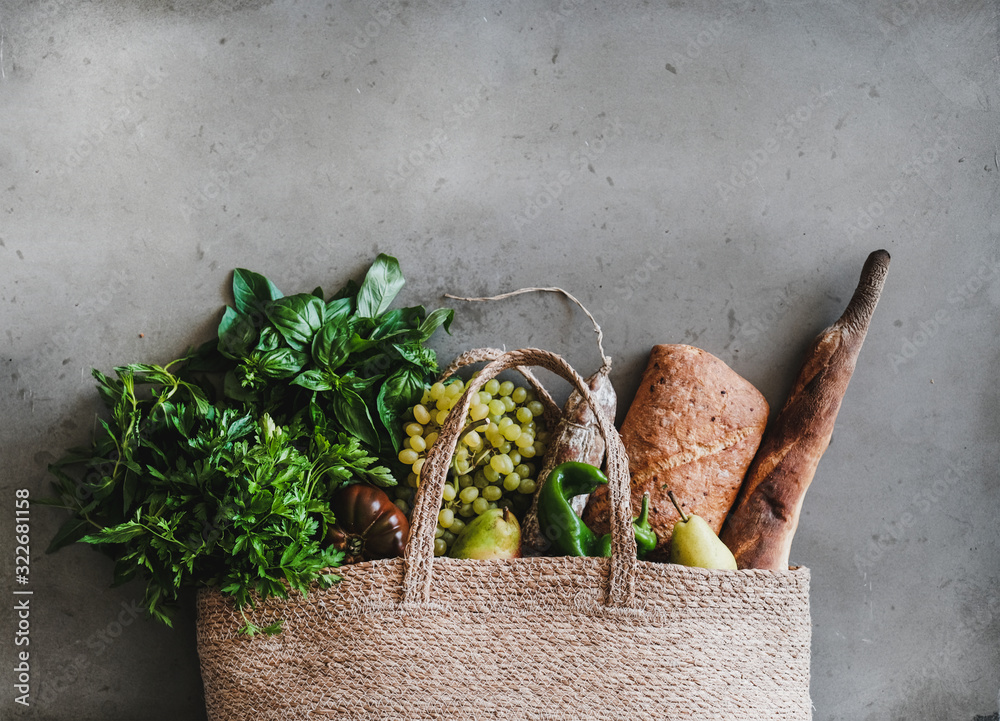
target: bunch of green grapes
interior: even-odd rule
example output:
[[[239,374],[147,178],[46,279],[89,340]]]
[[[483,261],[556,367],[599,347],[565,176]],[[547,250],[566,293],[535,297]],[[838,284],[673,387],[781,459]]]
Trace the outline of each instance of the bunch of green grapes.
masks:
[[[521,521],[530,504],[549,434],[541,417],[544,407],[532,390],[516,385],[511,381],[492,379],[486,382],[470,406],[455,452],[451,460],[435,534],[434,555],[445,555],[466,523],[489,509],[507,506]],[[405,482],[396,487],[396,504],[409,513],[424,461],[450,411],[471,382],[451,378],[448,382],[437,382],[425,390],[421,402],[409,410],[404,428],[407,439],[397,459],[411,469]]]

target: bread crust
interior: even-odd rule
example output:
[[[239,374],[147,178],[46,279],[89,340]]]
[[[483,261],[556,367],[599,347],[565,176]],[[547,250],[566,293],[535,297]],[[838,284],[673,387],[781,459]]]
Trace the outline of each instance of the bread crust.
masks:
[[[890,257],[886,250],[876,250],[867,257],[856,291],[840,319],[817,336],[806,353],[804,363],[785,403],[768,429],[747,476],[736,505],[719,536],[733,553],[740,568],[783,570],[788,568],[792,541],[797,528],[805,494],[813,479],[822,456],[830,443],[836,418],[853,372],[886,278]]]
[[[665,344],[652,347],[642,380],[619,431],[630,458],[632,514],[638,516],[644,492],[650,492],[650,522],[659,539],[656,550],[647,557],[651,560],[667,560],[674,523],[681,519],[666,493],[672,490],[686,512],[700,515],[718,533],[738,494],[747,469],[759,445],[770,412],[766,399],[753,385],[712,354],[689,345]],[[593,494],[582,516],[586,524],[599,535],[608,532],[608,493],[603,487]]]

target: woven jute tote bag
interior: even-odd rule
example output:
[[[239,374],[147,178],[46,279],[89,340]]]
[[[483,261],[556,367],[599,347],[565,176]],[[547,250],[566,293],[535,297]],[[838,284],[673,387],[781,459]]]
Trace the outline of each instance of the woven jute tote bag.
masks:
[[[459,560],[433,557],[434,530],[449,463],[474,392],[500,371],[521,366],[542,366],[568,379],[589,399],[586,382],[560,357],[537,349],[507,351],[483,368],[451,412],[423,466],[405,557],[348,565],[336,570],[343,578],[328,589],[263,601],[244,611],[258,626],[285,620],[281,634],[251,638],[237,633],[244,621],[229,597],[207,588],[198,595],[197,639],[209,721],[317,719],[615,719],[724,719],[728,720],[811,719],[809,678],[811,627],[808,596],[809,570],[802,568],[786,571],[715,571],[637,561],[629,497],[628,459],[611,419],[599,419],[607,444],[612,536],[612,558],[540,557],[495,561]]]

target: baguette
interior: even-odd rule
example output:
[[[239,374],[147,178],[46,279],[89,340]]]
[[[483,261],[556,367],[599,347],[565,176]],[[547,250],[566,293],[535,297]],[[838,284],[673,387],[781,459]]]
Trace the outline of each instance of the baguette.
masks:
[[[858,287],[841,318],[815,338],[806,354],[805,362],[782,409],[766,432],[731,515],[723,528],[721,538],[735,555],[739,568],[784,570],[788,568],[791,543],[796,530],[805,493],[813,478],[819,462],[831,439],[835,421],[886,277],[890,256],[884,249],[870,253],[864,266]]]
[[[743,477],[761,440],[768,416],[768,405],[762,394],[721,360],[706,351],[687,345],[658,345],[653,347],[640,385],[623,422],[620,434],[630,458],[632,516],[638,516],[644,492],[650,493],[650,523],[658,538],[656,549],[646,559],[667,561],[673,528],[680,516],[667,494],[672,490],[686,511],[703,517],[717,534],[738,493]],[[608,488],[601,486],[591,497],[584,511],[583,520],[598,535],[609,532]]]

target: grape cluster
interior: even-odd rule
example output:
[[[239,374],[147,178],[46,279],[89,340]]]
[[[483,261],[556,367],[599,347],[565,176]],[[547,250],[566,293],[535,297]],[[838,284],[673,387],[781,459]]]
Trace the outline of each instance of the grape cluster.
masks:
[[[450,465],[436,528],[434,548],[435,555],[445,555],[466,523],[491,508],[508,507],[520,521],[530,504],[536,485],[537,474],[549,435],[542,418],[544,407],[531,390],[507,381],[492,379],[485,383],[471,404]],[[396,503],[408,514],[424,461],[450,411],[472,381],[464,382],[457,378],[444,382],[437,382],[425,390],[421,402],[409,410],[404,428],[406,440],[398,456],[398,461],[411,468],[406,481],[396,487]]]

